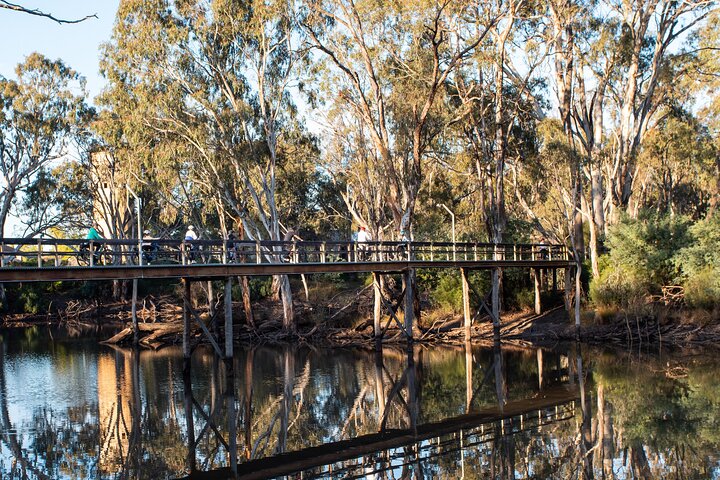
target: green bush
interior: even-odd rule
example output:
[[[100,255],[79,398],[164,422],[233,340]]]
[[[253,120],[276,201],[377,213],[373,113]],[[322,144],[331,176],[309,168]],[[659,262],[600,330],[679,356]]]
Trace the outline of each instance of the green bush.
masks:
[[[720,265],[720,215],[715,217],[698,222],[688,229],[688,244],[679,250],[675,256],[674,260],[676,267],[682,271],[683,275],[687,278],[694,276],[705,270],[707,266],[712,265],[716,266]]]
[[[645,277],[638,275],[636,271],[622,266],[602,269],[599,276],[591,281],[590,286],[590,298],[597,307],[604,308],[629,308],[641,301],[650,294],[651,286]]]
[[[720,305],[720,267],[715,264],[707,267],[691,276],[684,282],[685,294],[685,300],[688,306],[695,308],[702,308],[710,310]]]
[[[44,313],[48,311],[53,300],[62,286],[60,282],[55,282],[51,283],[25,283],[18,287],[17,290],[8,292],[8,296],[11,310],[13,311],[33,314]]]
[[[252,301],[256,301],[261,299],[266,298],[272,295],[272,276],[266,276],[264,277],[251,277],[249,281],[250,296]]]
[[[655,293],[659,292],[661,286],[676,283],[680,277],[680,270],[677,266],[674,257],[677,252],[687,245],[691,237],[688,233],[689,221],[686,217],[651,214],[641,214],[637,220],[625,217],[616,225],[609,230],[607,242],[610,252],[607,265],[622,272],[623,275],[630,275],[635,282],[640,282],[639,286],[649,286]],[[618,278],[615,283],[619,285],[627,284],[627,279]]]
[[[520,289],[515,292],[514,299],[514,303],[516,307],[520,310],[525,310],[534,309],[534,304],[535,298],[533,289]]]
[[[418,282],[427,281],[430,283],[431,299],[435,305],[458,312],[462,310],[462,285],[460,273],[456,270],[436,270],[433,277],[428,277],[424,276],[422,280],[418,276]],[[489,275],[485,272],[470,272],[468,281],[473,291],[471,293],[471,305],[473,309],[479,308],[479,301],[476,294],[480,295],[484,295],[489,292],[490,284]],[[423,288],[427,288],[425,284],[422,284]]]
[[[462,288],[460,276],[454,271],[455,275],[445,275],[441,277],[435,289],[433,290],[432,297],[435,303],[439,306],[452,309],[456,312],[462,310]]]
[[[689,233],[689,221],[685,217],[650,214],[644,213],[636,220],[625,217],[608,231],[607,245],[611,253],[600,258],[600,275],[590,282],[590,297],[596,306],[602,308],[618,308],[631,309],[645,303],[645,298],[650,295],[659,293],[664,285],[676,284],[683,276],[674,256],[692,239]]]

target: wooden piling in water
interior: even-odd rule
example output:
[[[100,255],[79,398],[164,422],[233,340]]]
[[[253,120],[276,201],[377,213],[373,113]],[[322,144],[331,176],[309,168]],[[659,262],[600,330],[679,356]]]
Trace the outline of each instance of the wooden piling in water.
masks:
[[[412,279],[413,273],[413,269],[410,268],[405,271],[405,301],[404,314],[405,330],[408,341],[413,342],[413,326],[414,308],[413,301],[414,297],[413,292],[413,284]]]
[[[192,308],[191,303],[191,295],[190,280],[187,278],[182,278],[181,282],[182,282],[184,288],[183,301],[183,356],[185,360],[189,360],[191,355],[190,338],[191,313],[190,309]]]
[[[234,352],[233,351],[233,324],[232,301],[232,282],[231,277],[227,277],[225,283],[225,292],[224,296],[225,312],[225,327],[224,331],[225,339],[225,358],[228,360],[232,360]]]
[[[499,294],[500,272],[500,268],[493,268],[491,273],[492,289],[491,299],[492,305],[493,322],[493,326],[495,331],[495,336],[499,336],[500,320],[500,301]]]
[[[133,345],[138,345],[139,340],[138,331],[137,305],[138,283],[138,279],[133,279],[132,298],[132,304],[131,311],[133,326]]]
[[[531,270],[533,274],[534,292],[534,310],[536,315],[540,315],[542,313],[541,294],[541,269],[535,268]]]
[[[472,320],[470,308],[470,290],[468,278],[468,271],[465,267],[460,269],[461,274],[462,286],[463,304],[464,326],[464,332],[466,341],[469,341],[471,337],[471,322]]]
[[[374,331],[374,335],[375,339],[379,339],[381,334],[381,318],[382,296],[381,275],[377,272],[373,272],[374,303],[373,310]]]

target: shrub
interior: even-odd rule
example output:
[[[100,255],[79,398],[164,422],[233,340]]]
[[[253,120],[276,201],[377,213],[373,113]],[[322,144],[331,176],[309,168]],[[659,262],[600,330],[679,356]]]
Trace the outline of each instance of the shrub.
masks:
[[[535,298],[533,289],[522,289],[515,292],[514,298],[515,306],[520,310],[527,310],[534,309],[534,304]]]
[[[441,307],[453,309],[456,312],[462,310],[462,289],[460,276],[454,271],[455,275],[449,274],[441,277],[432,293],[432,297],[435,303]]]
[[[689,243],[690,237],[688,233],[689,222],[685,217],[651,214],[643,214],[636,220],[625,217],[608,232],[608,244],[610,251],[607,265],[610,265],[624,276],[629,275],[632,279],[618,278],[612,282],[618,286],[633,287],[647,287],[658,293],[661,286],[676,283],[680,277],[680,271],[674,259],[675,254]],[[631,279],[635,285],[630,284]]]
[[[600,275],[592,280],[590,284],[590,297],[596,306],[604,309],[611,308],[630,308],[643,300],[650,292],[650,285],[646,278],[631,269],[627,269],[623,265],[611,268],[607,267],[601,270]]]
[[[697,308],[702,308],[710,310],[720,305],[720,268],[717,264],[708,266],[691,276],[684,282],[685,292],[685,300],[690,307]]]
[[[430,283],[435,286],[431,290],[431,298],[434,304],[440,307],[458,312],[462,310],[462,287],[461,276],[457,270],[438,270],[434,277]],[[485,272],[471,272],[468,280],[474,293],[471,292],[471,304],[473,309],[479,308],[479,302],[475,294],[484,295],[489,292],[490,284],[489,275]]]

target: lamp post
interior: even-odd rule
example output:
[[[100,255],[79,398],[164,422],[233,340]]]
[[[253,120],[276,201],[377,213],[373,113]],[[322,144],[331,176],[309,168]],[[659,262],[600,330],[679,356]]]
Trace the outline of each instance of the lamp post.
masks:
[[[450,214],[451,218],[451,230],[452,234],[453,252],[453,261],[456,261],[456,245],[455,226],[455,215],[445,204],[439,203],[436,205],[443,208]]]

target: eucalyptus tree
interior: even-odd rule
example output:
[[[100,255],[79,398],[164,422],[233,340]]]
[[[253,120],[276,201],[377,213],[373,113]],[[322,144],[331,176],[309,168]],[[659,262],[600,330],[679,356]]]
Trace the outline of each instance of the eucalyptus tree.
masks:
[[[664,75],[666,84],[678,81],[671,72],[670,61],[677,55],[684,56],[684,52],[673,53],[673,49],[688,35],[694,32],[709,14],[715,2],[704,0],[690,1],[644,0],[622,1],[609,0],[603,5],[621,23],[613,47],[619,50],[619,58],[611,87],[614,102],[619,112],[614,121],[613,132],[617,137],[610,173],[612,204],[616,209],[625,209],[629,207],[637,170],[637,156],[645,134],[664,99],[662,88]]]
[[[714,142],[716,152],[720,152],[720,94],[720,78],[717,73],[720,69],[720,62],[717,53],[720,48],[720,10],[716,7],[709,14],[707,20],[698,31],[694,37],[693,48],[694,59],[689,68],[691,82],[689,82],[687,91],[696,96],[705,100],[705,104],[700,107],[699,118],[707,128]],[[720,203],[720,155],[716,153],[714,166],[715,182],[709,188],[709,195],[707,216],[711,217],[716,214]]]
[[[129,90],[134,96],[132,117],[130,133],[141,130],[136,146],[151,158],[160,156],[161,162],[154,165],[176,178],[165,178],[166,191],[175,193],[187,202],[196,194],[210,205],[218,195],[243,226],[246,236],[252,239],[280,240],[282,236],[276,198],[278,165],[283,139],[281,126],[288,124],[295,112],[290,95],[296,69],[304,53],[294,46],[294,26],[288,5],[281,1],[257,1],[246,3],[218,0],[205,2],[128,0],[121,4],[112,45],[108,47],[113,83],[110,91],[121,97]],[[290,331],[294,328],[291,290],[287,277],[279,278],[283,302],[284,327]],[[266,256],[272,261],[279,261],[280,253],[267,251]],[[127,139],[127,130],[119,138]]]
[[[19,193],[23,191],[33,182],[35,175],[52,162],[61,160],[71,152],[71,143],[86,121],[90,112],[85,102],[85,79],[59,60],[50,60],[34,52],[16,68],[16,80],[0,78],[0,180],[2,187],[0,194],[0,236],[4,235],[5,224],[11,208]]]
[[[438,100],[445,94],[446,83],[456,69],[486,37],[494,20],[475,16],[472,2],[407,2],[400,4],[384,4],[371,1],[358,2],[311,0],[303,3],[302,26],[312,46],[321,53],[327,78],[322,83],[328,98],[345,110],[336,114],[346,116],[335,133],[345,132],[351,126],[356,144],[345,159],[376,169],[375,176],[344,175],[348,186],[346,201],[356,220],[373,228],[376,236],[382,226],[382,210],[387,209],[396,228],[411,231],[419,192],[424,180],[423,165],[428,146],[442,130],[442,126],[433,121]],[[381,205],[377,204],[377,192],[384,192]],[[359,210],[370,216],[363,219]]]

